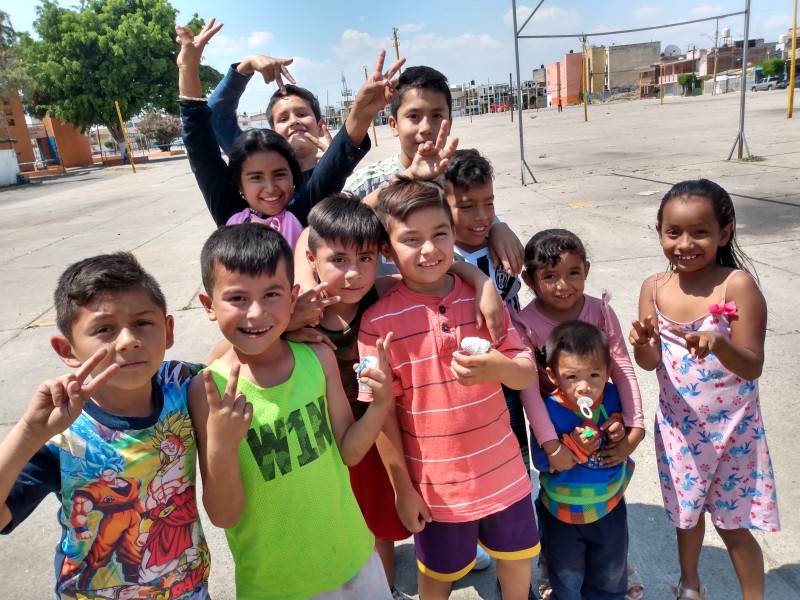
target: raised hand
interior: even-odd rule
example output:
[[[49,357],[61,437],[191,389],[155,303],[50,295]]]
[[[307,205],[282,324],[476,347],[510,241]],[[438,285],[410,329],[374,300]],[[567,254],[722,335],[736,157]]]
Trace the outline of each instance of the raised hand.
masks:
[[[215,20],[212,16],[200,32],[195,36],[190,28],[179,25],[175,25],[176,36],[175,41],[181,45],[181,49],[176,60],[178,67],[191,66],[199,66],[203,51],[205,47],[217,32],[223,27],[223,23],[216,24]]]
[[[112,363],[86,383],[86,379],[108,354],[108,349],[102,348],[96,352],[74,372],[55,379],[46,380],[39,384],[21,420],[24,424],[28,433],[46,439],[67,429],[80,414],[85,403],[107,383],[119,370],[119,365]]]
[[[322,317],[326,307],[339,302],[340,296],[325,297],[325,290],[327,287],[327,282],[321,282],[314,287],[299,295],[287,330],[299,329],[301,327],[317,325]]]
[[[707,331],[685,331],[675,328],[669,328],[669,332],[684,340],[690,355],[694,358],[703,358],[713,352],[713,345],[720,336],[718,333]]]
[[[458,146],[458,138],[453,138],[448,145],[447,138],[450,132],[450,121],[443,120],[437,136],[436,142],[427,141],[419,145],[410,166],[401,174],[412,179],[429,180],[435,179],[444,173],[450,158]]]
[[[274,58],[261,54],[254,54],[246,57],[237,67],[237,71],[245,75],[250,75],[257,71],[262,75],[265,83],[269,84],[275,81],[278,86],[281,93],[285,95],[286,91],[285,85],[283,81],[284,76],[291,83],[295,85],[296,81],[288,71],[287,66],[293,63],[293,58],[286,59]]]
[[[207,438],[210,452],[212,447],[223,448],[231,451],[235,450],[248,431],[253,417],[253,408],[242,392],[237,390],[240,365],[235,363],[231,368],[225,391],[222,397],[209,369],[203,370],[203,377],[208,407],[208,417],[206,427]]]
[[[502,264],[503,268],[511,275],[520,275],[524,262],[524,248],[516,235],[507,224],[501,222],[493,225],[490,231],[489,238],[489,251],[493,266],[494,265]]]
[[[391,344],[393,333],[389,332],[384,339],[378,339],[376,344],[377,356],[377,363],[376,367],[365,367],[359,372],[358,376],[360,382],[369,386],[372,390],[373,402],[394,402],[394,395],[392,389],[392,380],[389,357],[389,351]]]
[[[401,58],[390,67],[384,75],[383,70],[386,55],[386,51],[381,49],[372,74],[357,92],[355,97],[353,110],[359,110],[369,115],[373,116],[393,99],[395,95],[398,81],[394,77],[405,62],[405,58]]]
[[[632,329],[629,335],[629,341],[633,347],[652,347],[659,344],[660,338],[658,333],[656,316],[649,315],[641,321],[637,320],[632,321]]]

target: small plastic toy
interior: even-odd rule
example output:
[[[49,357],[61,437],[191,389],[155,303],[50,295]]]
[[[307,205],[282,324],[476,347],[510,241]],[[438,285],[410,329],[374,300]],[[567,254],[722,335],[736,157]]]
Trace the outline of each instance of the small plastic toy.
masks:
[[[360,377],[360,373],[365,368],[373,368],[377,367],[378,359],[374,356],[367,356],[362,358],[359,364],[355,370],[356,378],[358,382],[359,388],[364,391],[370,391],[371,387],[366,384],[361,382]]]
[[[461,350],[465,353],[471,355],[480,355],[488,353],[491,348],[491,343],[487,340],[477,337],[466,337],[461,342]]]

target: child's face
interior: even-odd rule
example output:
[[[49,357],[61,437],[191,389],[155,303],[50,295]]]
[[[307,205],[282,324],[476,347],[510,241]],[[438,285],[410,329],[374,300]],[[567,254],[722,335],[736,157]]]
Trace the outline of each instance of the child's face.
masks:
[[[282,155],[273,151],[259,151],[251,154],[243,161],[240,184],[240,190],[251,209],[263,215],[273,216],[283,211],[292,199],[294,191],[294,184],[291,170],[287,161]]]
[[[315,156],[317,152],[317,147],[307,140],[303,134],[307,133],[317,139],[321,136],[321,120],[317,121],[313,110],[305,100],[299,96],[289,95],[275,102],[272,109],[272,114],[274,126],[274,130],[289,142],[300,160],[309,156]]]
[[[428,89],[410,89],[404,93],[402,102],[398,109],[397,118],[389,117],[388,122],[393,135],[398,138],[401,146],[401,161],[405,166],[409,166],[420,144],[428,141],[435,142],[443,121],[448,119],[450,109],[443,94]]]
[[[446,197],[451,209],[453,218],[456,244],[461,248],[469,252],[477,251],[487,245],[486,237],[489,232],[495,217],[493,183],[490,181],[482,184],[474,185],[467,189],[448,184]]]
[[[411,213],[404,222],[396,221],[392,223],[390,235],[389,256],[395,263],[406,285],[411,289],[423,294],[440,295],[444,278],[453,261],[454,253],[454,235],[450,220],[444,209],[435,207],[421,209]]]
[[[201,291],[200,299],[210,319],[217,322],[224,337],[239,351],[245,354],[255,356],[268,351],[282,335],[288,325],[297,297],[297,289],[289,283],[286,267],[282,260],[273,275],[262,274],[250,275],[237,271],[231,271],[217,263],[215,267],[214,286],[211,297]]]
[[[51,343],[64,362],[71,367],[77,368],[101,348],[108,348],[108,355],[94,370],[93,375],[101,372],[108,366],[114,363],[120,364],[120,370],[102,389],[99,395],[123,402],[128,398],[137,402],[152,395],[151,380],[162,364],[166,350],[173,345],[173,318],[165,314],[145,290],[127,290],[99,294],[79,310],[71,329],[72,341],[68,341],[65,336],[53,336]]]
[[[572,354],[561,354],[558,359],[557,372],[553,372],[548,366],[547,373],[553,384],[557,386],[568,400],[575,402],[582,396],[586,396],[596,401],[602,396],[604,387],[610,376],[610,367],[600,351],[590,356],[579,356]]]
[[[326,291],[329,296],[340,296],[342,304],[356,304],[363,298],[372,287],[375,281],[378,262],[378,248],[377,244],[370,247],[358,248],[351,244],[345,245],[337,241],[322,241],[313,253],[306,249],[306,256],[312,268],[318,276],[320,282],[328,282]]]
[[[696,272],[716,263],[717,250],[729,242],[732,230],[732,223],[722,229],[715,215],[711,202],[703,197],[691,196],[687,198],[673,198],[665,204],[662,214],[662,222],[658,229],[660,243],[665,256],[679,272]]]
[[[576,254],[570,253],[563,253],[556,265],[537,269],[532,277],[527,271],[523,271],[523,279],[533,290],[540,304],[549,314],[554,315],[569,311],[581,299],[584,292],[585,280],[589,271],[589,263]]]

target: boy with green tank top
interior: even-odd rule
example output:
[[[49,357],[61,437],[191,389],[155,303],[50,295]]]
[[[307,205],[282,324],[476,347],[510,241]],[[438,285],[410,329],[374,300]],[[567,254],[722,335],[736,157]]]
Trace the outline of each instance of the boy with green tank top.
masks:
[[[204,290],[199,297],[211,321],[216,321],[232,348],[190,384],[189,402],[197,436],[204,506],[213,524],[224,528],[235,563],[237,599],[326,599],[342,598],[391,599],[391,594],[374,547],[374,538],[366,525],[351,490],[346,466],[358,463],[375,441],[387,414],[395,409],[387,361],[390,334],[378,345],[377,367],[361,370],[360,381],[371,388],[376,400],[356,423],[342,387],[335,356],[328,346],[293,343],[281,339],[297,299],[291,249],[278,232],[258,224],[246,224],[218,229],[205,243],[201,256]]]

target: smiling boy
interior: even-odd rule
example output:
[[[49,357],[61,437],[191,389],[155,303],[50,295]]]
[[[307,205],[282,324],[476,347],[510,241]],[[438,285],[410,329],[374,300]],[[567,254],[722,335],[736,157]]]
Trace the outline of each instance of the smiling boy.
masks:
[[[201,256],[204,290],[199,297],[211,321],[216,321],[231,348],[190,385],[189,401],[198,436],[199,462],[204,484],[203,504],[213,524],[224,527],[236,568],[237,596],[246,598],[303,599],[337,590],[341,597],[387,599],[392,598],[378,555],[373,552],[374,542],[353,495],[345,466],[357,464],[370,448],[394,402],[387,381],[386,355],[382,339],[377,348],[378,366],[361,372],[361,381],[371,386],[378,400],[355,423],[342,386],[334,353],[323,344],[313,346],[281,340],[298,297],[293,280],[293,255],[287,243],[276,231],[258,224],[248,223],[217,230],[205,243]],[[387,349],[391,335],[385,337]]]
[[[56,320],[61,333],[52,337],[51,344],[64,363],[76,370],[75,374],[41,383],[26,413],[3,444],[0,453],[0,526],[6,534],[18,526],[51,491],[59,497],[62,537],[56,553],[56,596],[61,597],[144,597],[167,596],[184,600],[208,598],[206,582],[210,568],[210,557],[198,517],[194,483],[195,447],[186,394],[194,369],[182,362],[163,362],[165,351],[173,345],[173,318],[166,313],[166,302],[159,286],[130,253],[95,256],[73,264],[61,275],[55,293]],[[91,383],[83,382],[91,374]]]
[[[403,280],[363,315],[359,337],[360,356],[375,355],[376,341],[390,330],[396,335],[391,350],[392,383],[397,402],[397,411],[388,415],[378,446],[395,490],[399,516],[407,528],[414,532],[420,595],[427,599],[447,598],[452,582],[467,573],[475,562],[475,545],[479,542],[490,555],[496,556],[498,577],[506,600],[527,599],[530,586],[530,558],[538,553],[538,536],[530,497],[531,485],[509,423],[501,382],[516,389],[535,383],[535,370],[529,350],[522,345],[505,310],[505,328],[498,344],[485,355],[469,356],[458,352],[463,338],[475,336],[489,338],[486,328],[476,326],[472,306],[476,290],[448,271],[454,256],[453,222],[442,188],[433,182],[400,180],[381,190],[377,212],[390,238],[388,253],[400,271]],[[359,399],[370,401],[370,393],[362,391]]]

